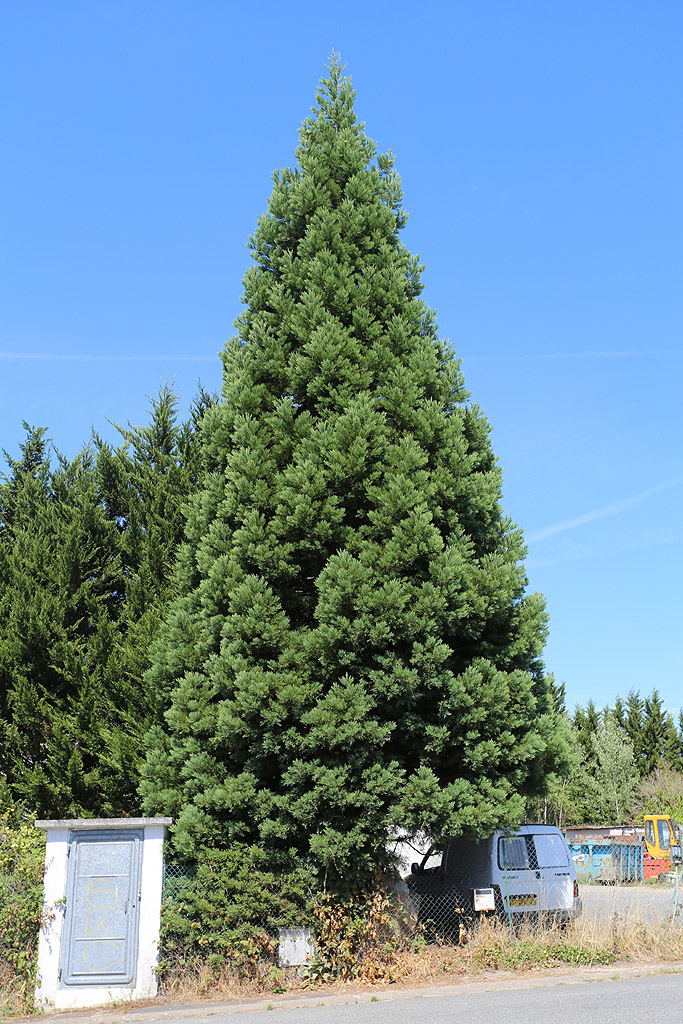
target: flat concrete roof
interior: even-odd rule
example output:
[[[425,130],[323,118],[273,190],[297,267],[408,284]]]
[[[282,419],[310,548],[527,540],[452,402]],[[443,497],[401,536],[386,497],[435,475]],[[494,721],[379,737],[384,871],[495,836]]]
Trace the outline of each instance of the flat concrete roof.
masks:
[[[142,817],[138,818],[88,818],[70,819],[36,820],[35,825],[38,829],[47,830],[61,828],[67,828],[71,830],[116,830],[136,828],[157,825],[170,826],[173,822],[172,817]]]

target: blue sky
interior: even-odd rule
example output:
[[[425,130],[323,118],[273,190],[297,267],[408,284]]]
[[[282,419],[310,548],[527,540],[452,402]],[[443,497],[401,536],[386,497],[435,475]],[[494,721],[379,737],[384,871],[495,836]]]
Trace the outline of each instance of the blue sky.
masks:
[[[356,108],[372,138],[396,155],[410,218],[403,238],[424,260],[425,299],[437,309],[441,331],[461,357],[468,387],[490,420],[504,475],[504,509],[526,531],[530,587],[545,593],[551,618],[546,664],[566,684],[568,703],[610,703],[633,688],[647,694],[655,685],[673,711],[683,705],[680,662],[683,467],[679,393],[683,360],[681,60],[683,7],[678,3],[584,2],[377,3],[245,5],[164,0],[10,4],[1,4],[0,65],[2,160],[0,164],[0,446],[17,455],[23,421],[46,426],[57,447],[73,456],[93,428],[113,439],[109,420],[140,422],[164,378],[174,382],[186,409],[199,379],[209,390],[220,387],[219,348],[232,332],[248,257],[246,242],[266,204],[273,170],[292,163],[298,132],[332,48],[340,51],[357,90]]]

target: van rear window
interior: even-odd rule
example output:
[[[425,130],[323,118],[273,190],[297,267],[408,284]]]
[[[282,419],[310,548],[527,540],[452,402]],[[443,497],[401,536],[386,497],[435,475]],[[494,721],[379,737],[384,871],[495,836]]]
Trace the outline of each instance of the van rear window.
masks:
[[[498,859],[499,867],[503,869],[512,870],[528,869],[530,867],[529,858],[529,854],[525,837],[521,836],[506,838],[500,838],[498,842]]]
[[[536,856],[538,868],[564,867],[569,864],[568,853],[566,843],[561,836],[553,834],[534,834],[533,839],[536,851]]]
[[[501,869],[516,870],[566,867],[569,863],[568,849],[562,836],[555,834],[529,833],[524,835],[505,838],[501,837],[498,842],[498,864]]]

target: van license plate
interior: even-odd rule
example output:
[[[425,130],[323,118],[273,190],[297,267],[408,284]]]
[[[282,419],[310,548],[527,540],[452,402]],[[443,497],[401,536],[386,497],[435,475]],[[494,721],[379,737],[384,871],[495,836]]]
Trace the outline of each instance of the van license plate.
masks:
[[[537,899],[536,895],[532,894],[527,894],[523,895],[511,895],[509,898],[509,904],[512,906],[532,906],[536,905]]]

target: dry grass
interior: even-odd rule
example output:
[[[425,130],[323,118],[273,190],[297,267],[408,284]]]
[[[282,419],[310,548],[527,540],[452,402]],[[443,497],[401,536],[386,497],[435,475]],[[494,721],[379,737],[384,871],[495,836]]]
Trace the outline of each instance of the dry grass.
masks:
[[[507,924],[485,921],[463,934],[461,944],[426,942],[419,932],[392,943],[378,941],[371,961],[374,984],[428,985],[472,978],[497,971],[530,972],[588,967],[616,963],[670,963],[683,960],[683,927],[668,922],[648,927],[615,919],[606,925],[585,918],[566,928],[554,926],[524,927],[512,934]],[[361,971],[354,977],[336,978],[333,970],[325,970],[324,965],[304,976],[285,972],[266,960],[253,961],[248,974],[228,964],[218,967],[199,962],[189,967],[178,961],[162,980],[160,997],[164,1002],[175,1003],[209,1000],[243,1000],[272,994],[344,984],[366,984],[371,980]],[[20,990],[16,980],[5,971],[0,976],[0,1016],[27,1013],[26,993]]]
[[[506,924],[485,921],[463,935],[461,944],[426,942],[418,933],[395,944],[379,942],[371,959],[372,971],[360,970],[355,975],[337,976],[333,966],[319,963],[303,976],[284,972],[263,961],[256,966],[251,977],[246,978],[231,967],[214,968],[201,965],[192,970],[176,970],[165,978],[162,994],[166,1000],[243,999],[290,991],[342,984],[392,984],[416,986],[473,978],[499,970],[516,973],[558,969],[584,968],[620,962],[633,964],[683,961],[683,927],[669,923],[649,927],[615,920],[606,925],[582,919],[569,927],[547,926],[528,926],[512,933]]]
[[[160,985],[159,995],[164,1001],[178,1003],[207,999],[218,1000],[230,1000],[256,998],[263,995],[286,991],[290,986],[284,972],[264,962],[257,965],[252,976],[246,977],[235,967],[228,964],[220,967],[203,964],[190,968],[177,967],[165,977]]]
[[[606,925],[583,919],[566,928],[551,925],[538,927],[526,926],[513,934],[506,925],[495,922],[483,922],[469,933],[460,945],[432,944],[399,952],[392,979],[414,984],[430,983],[448,976],[461,977],[499,970],[519,972],[558,968],[588,967],[618,962],[641,963],[657,961],[670,962],[683,960],[683,928],[669,924],[651,927],[614,921]]]
[[[282,993],[289,989],[292,977],[277,965],[277,942],[264,937],[265,941],[253,944],[254,950],[251,956],[245,956],[243,952],[239,959],[216,963],[215,954],[204,958],[198,956],[185,960],[180,951],[171,958],[167,952],[159,977],[159,996],[167,1002],[180,1002],[210,998],[223,1000],[256,998],[265,994]]]

